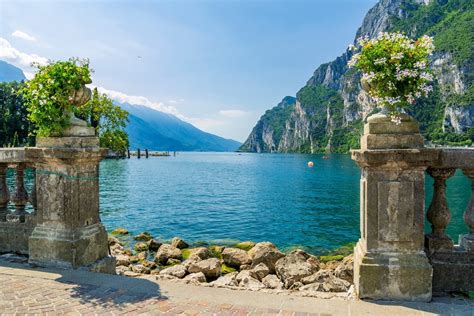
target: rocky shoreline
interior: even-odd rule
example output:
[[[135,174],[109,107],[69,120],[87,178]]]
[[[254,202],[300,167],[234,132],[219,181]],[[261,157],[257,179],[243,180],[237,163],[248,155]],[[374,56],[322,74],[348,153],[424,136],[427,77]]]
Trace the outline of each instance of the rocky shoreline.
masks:
[[[221,287],[256,291],[289,292],[296,293],[306,296],[320,296],[325,294],[338,293],[344,296],[350,295],[353,282],[353,255],[322,256],[318,257],[307,253],[301,249],[297,249],[285,254],[270,242],[243,242],[230,246],[215,245],[206,247],[197,247],[191,248],[185,241],[178,237],[173,238],[169,243],[158,241],[146,231],[132,237],[135,242],[133,248],[127,248],[127,239],[131,239],[128,231],[123,228],[117,228],[109,237],[110,252],[116,259],[116,274],[132,277],[151,275],[160,280],[172,280],[206,286]]]

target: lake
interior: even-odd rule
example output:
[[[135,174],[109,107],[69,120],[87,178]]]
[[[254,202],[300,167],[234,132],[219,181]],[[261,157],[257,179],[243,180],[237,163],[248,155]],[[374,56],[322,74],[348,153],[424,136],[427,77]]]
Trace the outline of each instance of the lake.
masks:
[[[243,240],[270,241],[283,249],[302,247],[313,253],[322,253],[358,239],[359,235],[359,186],[360,170],[348,155],[329,155],[330,159],[323,159],[321,155],[225,153],[178,153],[177,157],[154,157],[147,159],[106,160],[101,163],[100,190],[102,220],[110,231],[117,227],[125,227],[134,234],[147,230],[157,237],[166,240],[178,235],[191,243],[228,244]],[[459,172],[448,181],[448,201],[453,214],[448,233],[457,241],[457,235],[468,231],[461,217],[470,197],[469,180]],[[432,197],[432,179],[427,175],[427,206]],[[314,162],[314,168],[306,167],[309,160]]]

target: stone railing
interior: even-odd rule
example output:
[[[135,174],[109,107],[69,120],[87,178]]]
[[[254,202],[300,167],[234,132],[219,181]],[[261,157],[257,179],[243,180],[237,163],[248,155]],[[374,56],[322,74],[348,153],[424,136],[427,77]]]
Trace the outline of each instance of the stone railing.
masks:
[[[459,245],[455,245],[445,232],[451,216],[447,203],[445,193],[446,179],[453,175],[456,169],[461,169],[473,182],[474,168],[474,149],[425,148],[423,138],[420,134],[417,122],[408,116],[403,114],[401,124],[394,124],[387,115],[377,114],[368,118],[361,141],[361,149],[352,151],[352,158],[361,168],[360,194],[361,236],[354,250],[354,279],[355,291],[359,298],[398,300],[430,301],[433,293],[455,290],[474,290],[473,213],[473,196],[463,216],[471,234],[461,236]],[[427,217],[432,226],[432,232],[424,236],[425,212],[425,172],[434,178],[434,191],[433,198],[428,208]]]
[[[25,170],[30,167],[33,171],[33,177],[36,178],[35,167],[34,163],[25,159],[25,148],[5,148],[0,150],[0,252],[14,252],[24,254],[28,254],[28,240],[36,224],[36,179],[33,180],[33,185],[30,193],[27,192],[25,182]],[[10,189],[7,180],[7,173],[9,169],[13,169],[15,178],[14,185]],[[32,207],[33,212],[27,212],[26,209],[28,202]]]
[[[474,291],[474,148],[470,149],[434,149],[437,159],[429,164],[427,172],[434,180],[434,188],[433,197],[428,207],[427,216],[428,221],[431,225],[431,232],[425,235],[425,248],[433,268],[433,293],[464,290]],[[445,232],[451,220],[451,215],[446,196],[446,181],[455,174],[457,169],[462,170],[463,174],[469,178],[471,183],[471,191],[470,200],[463,213],[463,217],[468,233],[459,237],[459,244],[455,245],[453,241]]]

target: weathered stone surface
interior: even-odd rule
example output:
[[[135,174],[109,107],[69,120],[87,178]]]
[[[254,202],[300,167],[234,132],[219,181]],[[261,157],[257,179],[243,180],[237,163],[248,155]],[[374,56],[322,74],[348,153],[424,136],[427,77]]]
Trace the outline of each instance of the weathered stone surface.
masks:
[[[334,275],[333,271],[329,269],[323,269],[325,270],[320,270],[317,272],[301,279],[301,282],[304,284],[318,283],[322,283]]]
[[[151,251],[157,251],[160,247],[162,244],[162,243],[154,239],[151,239],[147,242],[148,248]]]
[[[347,281],[352,284],[353,282],[353,265],[354,267],[353,260],[353,255],[352,255],[345,257],[343,260],[334,271],[334,275],[339,278],[344,280]]]
[[[188,275],[183,279],[191,283],[201,283],[206,282],[206,278],[204,274],[205,273],[199,272],[197,273],[193,273]]]
[[[144,260],[142,263],[142,265],[150,269],[155,269],[157,266],[155,262],[153,261],[148,260]]]
[[[145,260],[147,257],[147,252],[145,251],[143,251],[137,254],[137,256],[138,260],[141,261]]]
[[[268,242],[260,242],[255,245],[248,253],[252,261],[252,266],[254,267],[260,263],[264,263],[270,270],[270,274],[275,272],[275,263],[281,258],[286,256],[276,248],[272,243]]]
[[[226,265],[236,267],[240,267],[241,265],[250,264],[252,262],[249,256],[246,251],[236,248],[225,248],[222,253],[222,257]]]
[[[238,248],[247,251],[254,247],[256,243],[252,241],[244,241],[235,245],[235,248]]]
[[[121,265],[116,267],[116,274],[121,275],[125,275],[123,274],[127,271],[131,271],[130,270],[128,266]]]
[[[134,250],[138,252],[140,252],[148,250],[148,245],[144,242],[137,242],[134,247]]]
[[[252,290],[257,290],[265,288],[265,284],[264,286],[258,279],[250,277],[246,277],[242,279],[239,284],[239,287],[243,287]]]
[[[246,270],[250,270],[252,268],[251,265],[241,265],[240,267],[240,271]]]
[[[446,295],[447,292],[461,290],[474,292],[474,253],[469,252],[464,249],[456,247],[457,248],[455,252],[437,252],[429,255],[430,262],[433,268],[433,292],[439,295]]]
[[[133,272],[141,274],[148,274],[150,273],[150,269],[140,264],[136,265],[132,265],[131,268]]]
[[[173,265],[180,264],[181,262],[181,260],[172,258],[170,258],[166,261],[166,265]]]
[[[263,263],[260,263],[252,269],[255,274],[256,275],[258,280],[262,281],[262,279],[266,277],[270,272],[269,268]]]
[[[173,259],[181,259],[182,255],[181,256],[181,251],[177,248],[169,244],[162,244],[156,254],[155,258],[155,262],[162,264],[166,263],[168,259],[172,258]]]
[[[112,235],[125,235],[129,234],[129,231],[127,229],[123,228],[117,228],[112,231]]]
[[[231,272],[220,277],[216,280],[210,283],[211,285],[219,287],[234,286],[238,286],[238,282],[236,281],[236,277],[238,274],[238,272]]]
[[[257,276],[256,273],[252,270],[244,270],[239,272],[236,277],[236,281],[240,283],[244,278],[255,278],[256,280]]]
[[[186,274],[186,268],[182,265],[174,265],[174,266],[166,268],[160,271],[160,274],[166,274],[174,276],[178,278],[183,278]]]
[[[130,257],[125,255],[117,255],[116,258],[116,265],[119,266],[129,266],[130,264]]]
[[[208,259],[212,257],[212,255],[210,251],[205,247],[197,247],[199,248],[194,248],[190,249],[191,253],[190,259],[192,257],[194,258],[198,258],[202,260]]]
[[[135,236],[134,235],[134,239],[138,241],[142,241],[146,242],[152,239],[152,237],[150,233],[148,232],[143,232],[139,234]]]
[[[312,262],[307,262],[310,256],[302,250],[295,250],[289,254],[285,257],[278,260],[275,265],[276,273],[279,278],[284,282],[286,288],[290,288],[295,282],[299,282],[304,278],[311,275],[317,271],[320,268]]]
[[[276,275],[271,274],[266,276],[262,279],[262,282],[267,288],[272,289],[283,289],[284,286],[283,283]]]
[[[348,281],[343,280],[334,276],[331,276],[322,283],[321,284],[320,290],[324,291],[325,292],[344,292],[348,291],[351,285]]]
[[[189,245],[182,239],[178,237],[174,237],[171,242],[171,245],[179,249],[184,249],[189,247]]]
[[[221,263],[218,259],[214,258],[210,258],[210,259],[203,260],[198,262],[191,263],[188,269],[189,273],[196,273],[201,272],[209,279],[214,279],[220,276],[221,272]]]

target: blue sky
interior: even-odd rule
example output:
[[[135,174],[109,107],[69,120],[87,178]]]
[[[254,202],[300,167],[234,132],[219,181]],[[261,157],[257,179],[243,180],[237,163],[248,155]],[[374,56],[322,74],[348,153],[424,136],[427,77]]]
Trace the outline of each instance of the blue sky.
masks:
[[[204,130],[243,142],[260,116],[287,95],[294,95],[306,82],[319,64],[330,61],[342,53],[351,42],[368,9],[375,4],[376,0],[254,0],[232,1],[221,0],[193,1],[189,0],[161,1],[26,1],[0,0],[0,59],[8,61],[31,73],[28,62],[32,60],[65,59],[74,56],[89,58],[94,69],[94,84],[101,87],[116,99],[132,101],[172,113]]]

